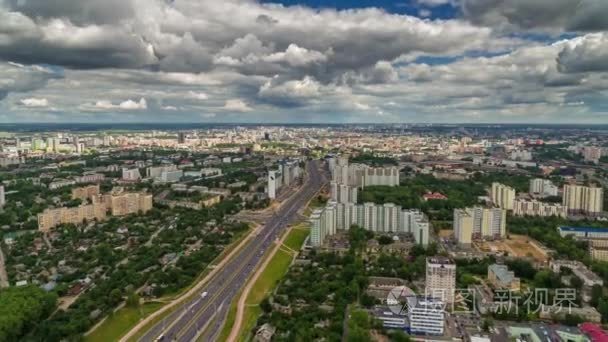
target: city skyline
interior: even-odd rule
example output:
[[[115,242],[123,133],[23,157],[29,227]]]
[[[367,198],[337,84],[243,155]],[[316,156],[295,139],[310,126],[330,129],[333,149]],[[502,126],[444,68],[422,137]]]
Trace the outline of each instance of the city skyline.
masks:
[[[608,87],[608,2],[597,0],[572,1],[566,0],[494,1],[462,0],[349,1],[288,0],[276,1],[231,0],[222,2],[181,0],[169,1],[60,1],[52,3],[17,0],[0,0],[0,93],[0,123],[77,123],[337,123],[552,123],[602,124],[608,122],[608,109],[605,104]]]

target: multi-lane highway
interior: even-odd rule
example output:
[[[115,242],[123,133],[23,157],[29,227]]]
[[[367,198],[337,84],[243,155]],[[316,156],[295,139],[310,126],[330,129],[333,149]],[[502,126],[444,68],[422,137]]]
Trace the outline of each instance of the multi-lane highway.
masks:
[[[306,167],[307,171],[304,183],[298,192],[284,202],[276,212],[247,244],[224,265],[206,285],[201,288],[197,296],[181,303],[176,310],[152,327],[141,337],[139,341],[193,341],[198,340],[213,341],[217,339],[231,303],[245,284],[249,276],[253,274],[265,252],[270,249],[273,242],[287,225],[295,219],[298,210],[311,200],[326,181],[325,176],[319,172],[319,163],[311,160]]]

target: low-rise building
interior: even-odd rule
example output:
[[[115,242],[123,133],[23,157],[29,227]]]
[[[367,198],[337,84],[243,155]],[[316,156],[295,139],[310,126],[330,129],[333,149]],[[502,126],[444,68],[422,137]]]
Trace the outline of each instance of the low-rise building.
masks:
[[[405,312],[403,313],[396,313],[392,311],[388,307],[384,306],[377,306],[371,312],[374,318],[382,322],[383,326],[387,329],[391,329],[406,330],[408,327],[408,318]]]
[[[520,291],[520,279],[514,275],[514,272],[509,270],[506,265],[497,264],[493,264],[488,267],[488,280],[495,288],[500,289],[508,289],[514,291]]]
[[[410,332],[415,335],[417,334],[424,335],[443,335],[444,331],[445,317],[444,302],[435,298],[422,296],[411,296],[407,298],[407,304],[408,318],[410,326]]]
[[[563,238],[570,235],[576,238],[585,240],[598,239],[608,239],[608,228],[590,227],[581,227],[563,226],[558,227],[558,231]]]
[[[77,183],[73,180],[61,179],[59,180],[54,180],[53,182],[49,183],[48,188],[51,190],[55,190],[63,187],[75,185]]]
[[[565,302],[560,305],[542,305],[542,307],[539,311],[539,315],[541,319],[551,320],[558,319],[565,319],[567,315],[571,315],[576,316],[583,318],[586,322],[597,323],[601,323],[602,319],[601,315],[595,308],[591,307],[577,307],[572,303]]]
[[[590,288],[596,285],[603,286],[603,279],[599,276],[587,268],[588,267],[579,261],[565,260],[553,260],[550,265],[554,273],[560,272],[560,269],[564,267],[572,270],[573,274],[583,281],[583,286]]]

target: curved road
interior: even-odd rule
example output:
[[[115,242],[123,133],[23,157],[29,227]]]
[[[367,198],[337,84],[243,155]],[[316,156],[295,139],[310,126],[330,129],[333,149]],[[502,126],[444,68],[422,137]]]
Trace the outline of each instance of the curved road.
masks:
[[[207,341],[215,341],[221,329],[231,303],[245,284],[247,279],[253,274],[262,257],[271,247],[272,243],[280,234],[284,228],[296,218],[297,211],[312,199],[326,181],[326,177],[319,172],[319,165],[317,161],[307,162],[307,176],[303,185],[299,191],[286,201],[250,241],[198,292],[199,295],[180,304],[176,310],[154,326],[143,335],[139,341],[173,341],[188,342],[200,339]]]

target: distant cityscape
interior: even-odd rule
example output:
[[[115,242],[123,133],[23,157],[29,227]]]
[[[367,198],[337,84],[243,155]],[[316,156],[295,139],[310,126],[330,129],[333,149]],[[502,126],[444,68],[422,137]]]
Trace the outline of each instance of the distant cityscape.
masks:
[[[211,125],[203,129],[107,130],[85,126],[86,130],[54,131],[26,129],[1,133],[0,203],[1,207],[0,300],[37,298],[37,317],[42,323],[29,330],[12,330],[16,340],[35,338],[56,341],[72,338],[91,340],[117,330],[112,340],[188,340],[223,340],[235,334],[259,341],[297,339],[311,331],[315,337],[372,334],[392,339],[485,341],[548,338],[554,341],[603,341],[602,323],[608,319],[608,298],[605,294],[608,259],[608,215],[606,211],[608,176],[608,131],[595,127],[403,125],[304,126]],[[230,324],[231,306],[256,309],[252,321]],[[135,314],[139,319],[118,331],[114,318]],[[263,287],[264,295],[251,300],[251,288]],[[82,325],[65,325],[65,320],[85,319]]]

